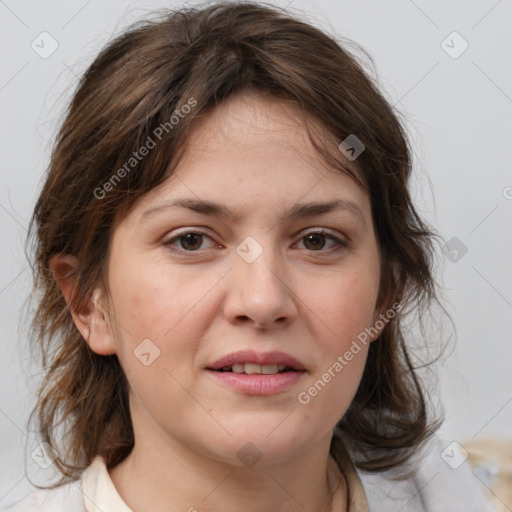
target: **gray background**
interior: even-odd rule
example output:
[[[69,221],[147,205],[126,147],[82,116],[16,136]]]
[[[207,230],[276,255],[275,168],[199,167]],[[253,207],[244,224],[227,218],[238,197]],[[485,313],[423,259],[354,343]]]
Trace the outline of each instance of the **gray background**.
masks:
[[[485,436],[498,436],[511,439],[512,411],[512,342],[510,332],[512,305],[512,242],[511,231],[512,205],[511,141],[512,129],[512,0],[451,1],[426,0],[360,1],[320,0],[315,1],[273,2],[305,11],[312,22],[325,29],[357,41],[374,58],[381,88],[406,118],[415,150],[414,196],[425,219],[436,227],[448,244],[449,257],[440,254],[439,279],[443,285],[445,306],[455,321],[456,332],[443,359],[436,365],[441,379],[441,400],[446,412],[446,422],[439,434],[445,444]],[[35,470],[30,454],[37,444],[34,435],[26,432],[26,422],[42,371],[32,363],[26,346],[27,300],[32,278],[23,250],[26,229],[48,159],[51,142],[65,105],[81,73],[111,36],[153,8],[177,5],[173,2],[133,2],[89,0],[30,1],[0,0],[0,34],[2,46],[0,83],[1,139],[0,227],[2,238],[0,257],[0,308],[3,352],[0,361],[0,506],[23,493],[27,487],[25,459],[29,475],[47,476],[43,471]],[[58,49],[45,60],[31,48],[32,40],[42,47],[40,34],[45,31],[58,42]],[[435,347],[439,337],[450,335],[450,326],[443,320],[444,330],[433,329],[428,342]],[[49,50],[51,41],[46,39],[44,49]],[[466,43],[470,46],[458,56]]]

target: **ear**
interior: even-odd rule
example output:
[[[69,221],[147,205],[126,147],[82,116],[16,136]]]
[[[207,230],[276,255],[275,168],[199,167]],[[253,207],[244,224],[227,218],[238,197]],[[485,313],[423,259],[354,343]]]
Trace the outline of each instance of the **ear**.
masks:
[[[108,319],[108,314],[103,303],[104,293],[100,288],[96,288],[88,299],[85,305],[78,310],[70,309],[73,320],[77,328],[91,349],[99,355],[108,355],[116,353],[114,338]],[[57,254],[50,259],[50,267],[52,274],[64,296],[66,303],[70,305],[77,292],[79,260],[73,255]]]
[[[371,327],[369,330],[371,334],[370,342],[376,341],[380,336],[387,325],[398,313],[402,308],[397,296],[397,290],[399,286],[400,278],[398,264],[394,261],[389,259],[384,252],[379,248],[381,255],[381,275],[375,308],[373,314]]]
[[[370,333],[370,340],[369,338],[370,343],[376,341],[380,336],[386,324],[383,325],[381,319],[384,312],[383,308],[376,308],[372,317],[372,322],[370,328],[366,331]]]
[[[389,303],[380,307],[375,309],[372,321],[372,325],[369,330],[371,334],[370,342],[376,341],[380,336],[382,332],[386,326],[398,313],[402,309],[402,305],[395,301],[390,307]]]

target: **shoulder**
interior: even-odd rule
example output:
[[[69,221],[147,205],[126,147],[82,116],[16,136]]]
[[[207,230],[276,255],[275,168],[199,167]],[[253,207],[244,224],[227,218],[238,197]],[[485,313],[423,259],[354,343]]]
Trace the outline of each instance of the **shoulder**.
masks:
[[[86,512],[90,510],[97,510],[123,512],[132,512],[119,495],[109,475],[104,459],[99,454],[93,460],[89,466],[84,469],[79,479],[54,489],[39,489],[30,493],[22,500],[7,507],[0,508],[0,512]]]
[[[0,512],[86,512],[84,504],[80,481],[69,483],[54,489],[38,489],[31,492],[21,500],[6,506],[0,507]]]
[[[468,441],[463,444],[463,449],[465,449],[468,455],[468,460],[473,468],[473,472],[482,483],[487,496],[495,505],[499,509],[505,505],[508,509],[512,510],[512,439],[486,438],[477,438]]]
[[[470,466],[459,449],[457,443],[449,443],[445,446],[435,436],[410,462],[406,467],[416,467],[417,470],[413,476],[405,480],[396,480],[397,473],[405,468],[399,468],[382,473],[374,474],[357,470],[366,494],[370,510],[384,510],[388,512],[424,512],[434,510],[438,512],[496,512],[495,508],[487,499],[478,480],[473,473]]]

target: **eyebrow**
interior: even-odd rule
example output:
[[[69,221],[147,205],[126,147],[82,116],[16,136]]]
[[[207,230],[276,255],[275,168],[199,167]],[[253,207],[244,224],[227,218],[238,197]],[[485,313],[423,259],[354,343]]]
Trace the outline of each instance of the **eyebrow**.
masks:
[[[186,198],[181,198],[168,201],[149,209],[142,214],[140,218],[141,222],[152,215],[171,208],[182,207],[201,214],[209,215],[228,220],[237,221],[241,219],[243,215],[231,211],[225,206],[215,202],[200,199]],[[326,202],[316,202],[297,204],[293,206],[283,215],[278,216],[279,220],[296,219],[310,217],[327,213],[334,211],[346,211],[357,217],[362,224],[366,225],[364,214],[358,205],[351,201],[338,199]]]

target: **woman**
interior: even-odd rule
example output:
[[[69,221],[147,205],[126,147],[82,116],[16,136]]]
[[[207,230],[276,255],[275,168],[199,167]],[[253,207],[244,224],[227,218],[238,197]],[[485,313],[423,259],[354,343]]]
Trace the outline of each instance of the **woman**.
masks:
[[[407,189],[411,169],[409,144],[397,116],[355,59],[331,37],[278,9],[256,4],[219,3],[202,9],[183,9],[137,25],[106,46],[83,76],[61,129],[32,221],[36,236],[36,286],[42,293],[34,323],[46,372],[35,411],[46,459],[60,471],[63,478],[50,489],[41,489],[10,510],[164,511],[173,510],[319,511],[392,510],[491,510],[466,465],[453,469],[441,457],[442,448],[432,441],[440,420],[434,418],[409,355],[402,328],[405,314],[425,306],[437,296],[432,273],[432,233],[417,215]],[[57,440],[59,419],[66,423],[66,434]]]

